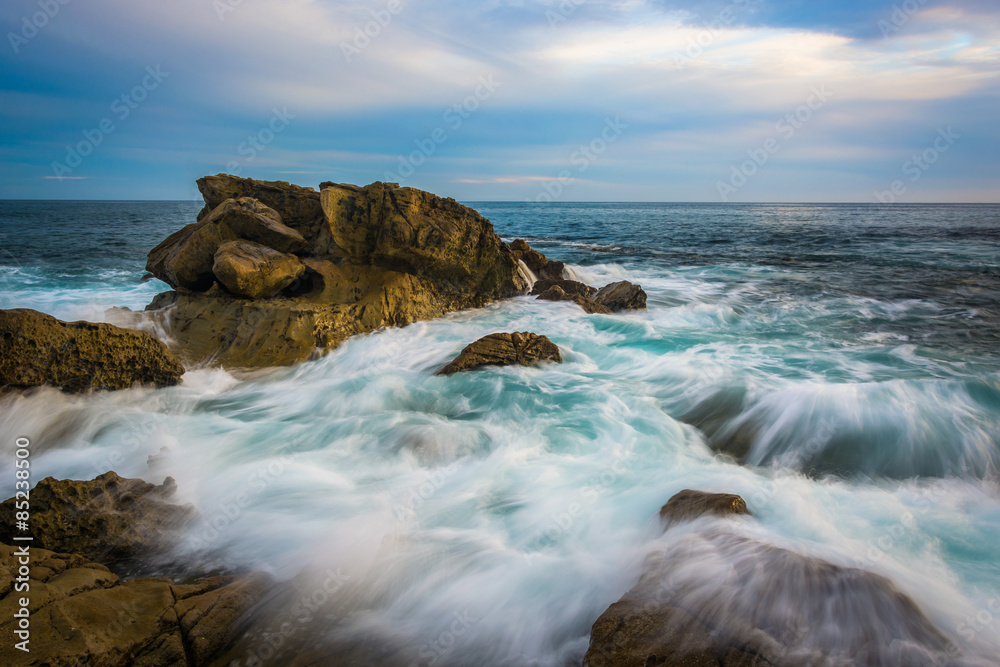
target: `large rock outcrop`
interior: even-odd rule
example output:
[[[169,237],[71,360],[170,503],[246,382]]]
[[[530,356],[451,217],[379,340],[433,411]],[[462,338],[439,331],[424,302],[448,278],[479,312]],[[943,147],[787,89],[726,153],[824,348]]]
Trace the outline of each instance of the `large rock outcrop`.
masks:
[[[458,372],[487,366],[532,365],[545,361],[560,363],[561,357],[558,347],[546,337],[529,332],[516,332],[514,333],[494,333],[481,338],[465,347],[456,358],[438,372],[437,375],[450,375]]]
[[[647,559],[646,568],[637,584],[601,615],[593,625],[589,649],[583,661],[584,667],[641,667],[667,665],[735,667],[818,665],[882,665],[957,664],[958,647],[937,630],[911,599],[896,589],[890,580],[865,570],[840,566],[745,537],[718,521],[705,523],[694,530],[674,530],[683,523],[705,516],[727,517],[750,514],[740,496],[686,490],[676,495],[661,510],[661,517],[668,519],[664,546]]]
[[[266,182],[220,175],[198,180],[207,205],[198,222],[171,236],[150,253],[148,270],[175,287],[175,291],[161,294],[147,308],[147,315],[165,329],[177,354],[193,363],[218,363],[228,367],[251,368],[295,363],[331,349],[350,336],[388,326],[399,326],[527,292],[528,286],[510,249],[499,239],[488,220],[453,200],[389,183],[376,183],[363,187],[323,182],[321,193],[282,182]],[[281,247],[258,232],[266,227],[283,243],[300,235],[304,241]],[[272,253],[245,244],[249,241],[285,254],[284,259]]]
[[[101,323],[79,322],[67,323],[33,309],[0,310],[0,386],[24,388],[46,385],[56,386],[70,392],[80,392],[92,389],[123,389],[138,384],[168,386],[177,384],[184,370],[178,360],[165,345],[148,334]]]
[[[33,537],[32,546],[59,552],[74,553],[116,568],[167,550],[174,543],[178,531],[193,515],[193,508],[170,502],[176,487],[173,479],[168,477],[162,485],[157,486],[139,479],[125,479],[110,471],[92,480],[82,481],[44,478],[30,492],[31,510],[29,534]],[[0,504],[0,542],[13,543],[15,522],[15,497]]]
[[[124,583],[106,567],[77,554],[59,553],[31,546],[29,578],[30,653],[15,648],[18,619],[14,617],[25,594],[12,590],[19,566],[16,546],[0,545],[0,632],[5,638],[0,647],[0,663],[11,667],[30,666],[71,667],[78,665],[99,665],[103,667],[162,666],[200,667],[208,664],[240,634],[249,613],[266,599],[274,584],[265,574],[213,577],[182,585],[165,578],[137,578]]]

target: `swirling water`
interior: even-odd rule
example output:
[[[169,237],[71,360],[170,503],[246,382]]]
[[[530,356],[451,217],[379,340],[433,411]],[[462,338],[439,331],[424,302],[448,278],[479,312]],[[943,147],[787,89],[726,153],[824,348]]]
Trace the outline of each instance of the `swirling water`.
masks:
[[[219,369],[193,370],[176,388],[69,396],[50,389],[1,399],[0,438],[32,437],[34,476],[90,478],[109,469],[158,482],[173,475],[183,498],[201,511],[184,548],[216,567],[265,569],[290,579],[306,567],[336,575],[338,608],[306,642],[378,645],[387,664],[579,665],[594,619],[636,582],[647,555],[665,541],[654,518],[660,505],[683,487],[740,493],[756,517],[727,528],[761,543],[884,575],[915,602],[971,665],[1000,662],[1000,206],[946,206],[473,203],[507,240],[520,236],[594,286],[627,278],[648,291],[648,312],[588,316],[573,305],[522,298],[356,338],[322,359],[289,368],[235,376]],[[197,213],[195,203],[1,203],[0,208],[0,308],[31,307],[65,318],[100,319],[107,306],[142,307],[164,284],[139,281],[146,250]],[[501,330],[548,334],[563,350],[564,364],[438,376],[432,374],[471,339]],[[696,553],[702,575],[716,581],[736,565],[723,549],[706,557],[707,539]],[[827,603],[792,585],[787,614]],[[251,641],[234,658],[245,664],[262,649]],[[895,664],[915,664],[904,650]],[[946,659],[925,651],[927,665]],[[853,664],[846,653],[829,664]]]

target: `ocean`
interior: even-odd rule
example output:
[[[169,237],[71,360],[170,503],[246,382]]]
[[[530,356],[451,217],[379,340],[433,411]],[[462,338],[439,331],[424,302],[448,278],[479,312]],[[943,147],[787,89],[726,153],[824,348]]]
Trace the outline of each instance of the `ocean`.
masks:
[[[589,316],[575,305],[521,298],[354,338],[324,358],[291,367],[236,375],[217,368],[192,369],[178,387],[73,396],[51,389],[0,398],[0,443],[31,437],[33,477],[89,479],[107,470],[160,483],[167,474],[177,479],[179,498],[201,511],[183,546],[207,568],[268,571],[290,579],[307,566],[337,573],[345,611],[328,622],[331,636],[391,644],[418,665],[579,665],[594,620],[636,582],[646,556],[662,542],[656,512],[675,492],[688,488],[741,494],[754,516],[737,527],[756,540],[890,578],[975,665],[1000,663],[1000,205],[623,204],[465,202],[489,218],[506,241],[521,237],[592,286],[626,278],[648,292],[648,311]],[[0,308],[29,307],[66,319],[100,320],[112,305],[141,309],[166,284],[140,281],[148,249],[196,216],[200,202],[11,202],[0,202]],[[546,334],[561,348],[564,363],[536,368],[505,368],[441,377],[432,374],[468,343],[495,330]],[[705,577],[724,576],[725,562],[705,562]],[[464,619],[460,636],[441,642],[457,618]],[[12,448],[3,447],[4,470],[12,470]],[[13,474],[0,480],[12,497]]]

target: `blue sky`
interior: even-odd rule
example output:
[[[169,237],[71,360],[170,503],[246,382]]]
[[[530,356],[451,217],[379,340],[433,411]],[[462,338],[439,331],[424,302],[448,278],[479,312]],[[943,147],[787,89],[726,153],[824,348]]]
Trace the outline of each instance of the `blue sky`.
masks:
[[[6,0],[0,8],[4,39],[0,47],[0,198],[85,199],[195,199],[194,179],[221,172],[300,183],[396,181],[462,200],[813,201],[1000,201],[1000,4],[994,0],[820,1],[792,0],[622,0],[610,3],[585,0],[378,0],[346,3],[317,0]]]

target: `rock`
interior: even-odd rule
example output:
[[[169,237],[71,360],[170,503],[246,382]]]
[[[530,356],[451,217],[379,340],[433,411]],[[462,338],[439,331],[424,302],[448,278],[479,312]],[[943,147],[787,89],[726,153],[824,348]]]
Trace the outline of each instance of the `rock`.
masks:
[[[319,193],[315,189],[293,185],[283,181],[261,181],[224,174],[199,178],[197,184],[206,204],[198,216],[199,222],[226,200],[250,197],[277,212],[283,224],[299,232],[308,242],[311,252],[323,253],[328,252],[329,234],[324,234],[325,218],[320,203]]]
[[[101,323],[79,322],[67,323],[45,314],[29,309],[0,310],[0,386],[25,388],[43,385],[53,385],[69,392],[80,392],[95,389],[123,389],[138,384],[169,386],[177,384],[184,371],[176,357],[159,341],[149,334]]]
[[[659,515],[662,521],[667,525],[686,521],[690,521],[705,515],[725,516],[750,515],[745,502],[738,494],[712,493],[687,489],[674,495],[661,509]]]
[[[419,190],[378,182],[363,187],[323,184],[321,201],[333,240],[353,262],[374,264],[386,268],[429,278],[462,290],[472,290],[487,299],[510,297],[526,289],[519,276],[514,255],[495,233],[491,224],[475,211],[456,202]]]
[[[699,665],[733,667],[768,666],[789,667],[808,664],[947,664],[959,652],[908,597],[883,576],[787,551],[738,534],[720,524],[707,524],[691,532],[667,531],[665,545],[650,557],[637,584],[602,614],[593,625],[589,648],[583,662],[586,667],[615,667],[655,665]],[[740,496],[686,490],[671,498],[660,512],[671,520],[668,526],[706,514],[725,516],[749,514]]]
[[[142,315],[149,324],[167,332],[172,348],[185,360],[197,364],[210,362],[233,368],[256,368],[300,362],[328,351],[352,335],[426,319],[526,292],[528,287],[509,248],[497,236],[488,220],[457,202],[396,184],[376,183],[363,187],[323,182],[321,194],[282,182],[268,183],[221,175],[198,181],[209,206],[238,197],[252,197],[280,213],[281,222],[302,232],[307,249],[293,252],[306,269],[294,283],[276,293],[273,285],[263,290],[240,288],[236,275],[270,276],[269,271],[257,271],[257,263],[220,262],[218,283],[213,272],[215,254],[225,241],[220,235],[192,247],[192,261],[179,264],[197,265],[173,291],[156,296]],[[188,246],[196,231],[172,236],[151,253],[151,263],[166,265],[167,248]],[[208,266],[202,251],[213,248],[212,265]],[[216,215],[214,211],[195,225],[207,226]]]
[[[226,290],[235,295],[250,298],[271,298],[288,287],[305,273],[306,268],[297,257],[253,242],[238,240],[228,242],[219,247],[214,258],[213,273]]]
[[[516,239],[508,246],[517,260],[523,261],[539,280],[550,280],[557,281],[563,278],[565,266],[563,262],[550,260],[542,253],[531,248],[524,239]]]
[[[547,337],[528,332],[517,333],[495,333],[484,337],[466,346],[456,358],[436,374],[447,375],[484,366],[533,365],[543,361],[562,362],[558,347],[550,341]]]
[[[278,213],[255,199],[244,197],[237,199],[227,199],[216,207],[209,215],[171,235],[149,253],[146,269],[157,277],[173,286],[199,291],[206,289],[214,282],[213,267],[216,251],[228,241],[243,240],[255,242],[282,252],[297,252],[306,249],[307,243],[300,233],[284,225]]]
[[[190,506],[179,506],[168,501],[175,491],[174,479],[168,477],[160,487],[138,479],[125,479],[110,471],[90,481],[59,480],[49,477],[38,482],[30,493],[32,546],[59,552],[72,552],[116,568],[124,568],[139,559],[166,551],[175,541],[178,529],[194,515]],[[15,497],[0,504],[0,542],[11,543],[14,535]]]
[[[580,306],[583,310],[589,314],[606,314],[612,312],[608,308],[579,293],[567,293],[559,284],[553,284],[537,296],[537,300],[560,301],[571,301]]]
[[[105,667],[158,666],[178,666],[193,667],[206,665],[241,633],[247,614],[266,600],[274,584],[269,576],[261,574],[203,579],[187,585],[176,585],[170,579],[142,578],[123,583],[103,565],[91,562],[77,554],[59,553],[31,546],[32,567],[29,575],[31,619],[29,653],[14,648],[14,613],[19,607],[19,594],[9,585],[0,588],[0,631],[11,640],[0,645],[0,663],[11,666],[46,666],[101,665]],[[12,583],[18,567],[14,547],[0,544],[0,579]]]
[[[595,288],[575,280],[566,280],[540,279],[532,286],[531,295],[540,295],[547,291],[553,287],[558,287],[565,293],[569,295],[580,296],[587,298],[591,297],[599,291]]]
[[[640,286],[626,281],[620,281],[605,286],[593,295],[592,299],[614,312],[625,310],[645,309],[647,296]]]

